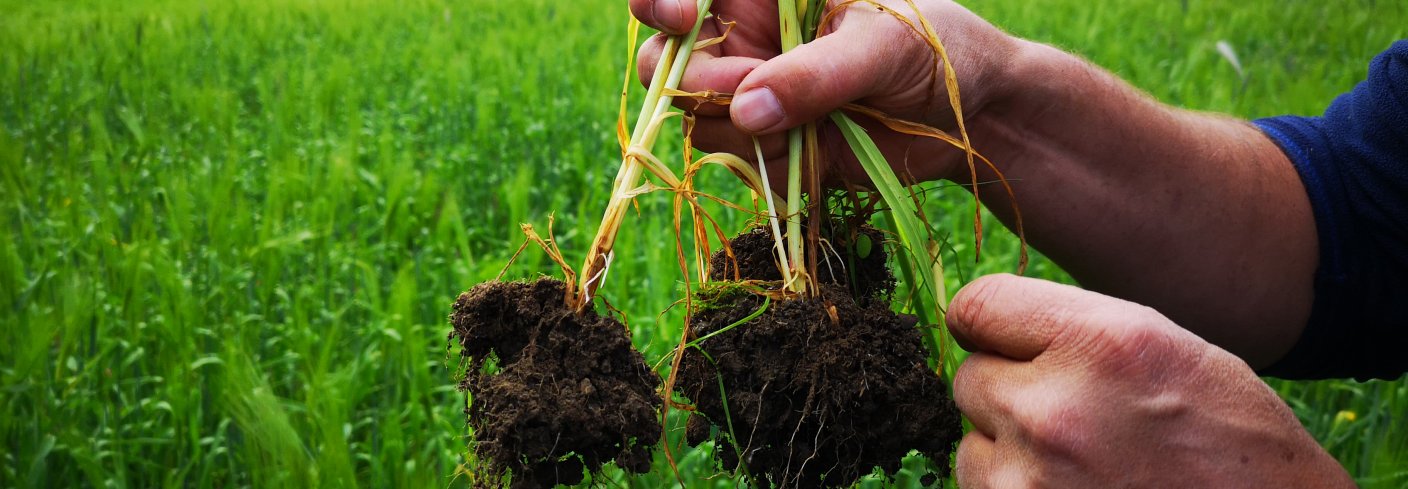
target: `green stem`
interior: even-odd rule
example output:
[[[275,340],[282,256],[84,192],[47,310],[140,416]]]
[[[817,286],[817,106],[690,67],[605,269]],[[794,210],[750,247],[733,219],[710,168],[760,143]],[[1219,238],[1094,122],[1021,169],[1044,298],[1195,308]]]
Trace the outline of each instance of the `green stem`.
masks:
[[[937,246],[933,245],[926,227],[920,218],[916,203],[865,130],[842,112],[836,111],[829,116],[839,129],[858,160],[891,211],[889,215],[900,238],[899,248],[908,252],[909,257],[898,257],[901,273],[914,290],[912,310],[924,324],[940,325],[946,305],[946,295],[942,258]],[[925,337],[936,354],[940,351],[938,342],[943,340],[935,333]]]
[[[679,38],[674,35],[666,39],[660,60],[656,67],[637,119],[630,142],[634,143],[640,140],[654,115],[654,111],[667,81],[679,43]]]
[[[802,205],[801,184],[801,169],[803,146],[803,129],[799,127],[788,130],[788,165],[786,206],[787,218],[787,253],[794,272],[793,279],[787,283],[788,288],[795,292],[804,292],[808,281],[803,258],[803,249],[804,239],[801,232],[801,209]],[[778,0],[782,51],[787,52],[802,44],[803,38],[796,0]]]
[[[727,396],[721,372],[719,372],[717,364],[713,358],[707,352],[696,346],[693,347],[697,351],[715,368],[716,378],[720,392],[720,397],[729,436],[732,440],[731,444],[739,461],[738,466],[745,478],[752,479],[747,468],[740,444],[733,425]]]
[[[770,298],[764,296],[764,301],[760,308],[755,311],[748,316],[727,326],[695,340],[689,343],[686,347],[696,347],[704,341],[720,334],[724,333],[741,325],[749,322],[761,316],[770,305]]]
[[[787,211],[787,238],[788,252],[792,266],[798,272],[793,275],[794,279],[787,285],[795,292],[805,291],[808,274],[804,272],[805,264],[802,250],[804,241],[801,230],[801,209],[802,205],[801,184],[802,138],[802,127],[788,130],[789,151],[788,156]]]
[[[822,14],[825,12],[826,0],[813,0],[808,5],[803,17],[804,42],[809,42],[815,39],[820,28],[819,24]]]

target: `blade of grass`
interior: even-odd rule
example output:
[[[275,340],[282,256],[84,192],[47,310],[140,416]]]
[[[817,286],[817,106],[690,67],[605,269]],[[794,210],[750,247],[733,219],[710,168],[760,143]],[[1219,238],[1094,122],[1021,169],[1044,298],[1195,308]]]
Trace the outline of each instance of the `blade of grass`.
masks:
[[[900,248],[908,251],[909,258],[899,260],[906,279],[917,292],[926,292],[912,294],[913,300],[912,310],[926,324],[940,325],[947,296],[943,277],[944,273],[941,256],[931,252],[933,242],[920,218],[917,207],[874,142],[862,127],[844,113],[838,111],[832,113],[830,117],[840,130],[858,160],[891,211],[890,216],[900,237]],[[938,339],[928,335],[931,346],[938,352]]]

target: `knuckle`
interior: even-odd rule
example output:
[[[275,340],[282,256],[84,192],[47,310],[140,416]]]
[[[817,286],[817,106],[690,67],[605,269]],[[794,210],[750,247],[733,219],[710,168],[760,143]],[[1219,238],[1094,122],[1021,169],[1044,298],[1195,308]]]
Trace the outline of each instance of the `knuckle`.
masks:
[[[1167,332],[1156,322],[1149,318],[1155,314],[1150,311],[1139,310],[1122,316],[1101,329],[1097,338],[1104,344],[1099,348],[1109,366],[1122,370],[1129,369],[1141,371],[1162,365],[1169,347],[1169,338]]]
[[[897,52],[896,57],[914,62],[895,65],[904,69],[889,70],[887,79],[882,81],[893,89],[898,89],[927,86],[933,77],[934,67],[942,68],[942,62],[928,44],[924,41],[913,30],[896,28],[882,31],[882,42]]]
[[[1098,316],[1096,327],[1077,351],[1082,352],[1094,374],[1106,379],[1119,379],[1123,384],[1137,386],[1143,389],[1157,389],[1182,377],[1183,373],[1194,371],[1202,356],[1195,344],[1184,340],[1193,336],[1183,335],[1164,317],[1150,308],[1139,306],[1121,306]]]
[[[838,74],[828,69],[830,62],[803,62],[782,73],[777,84],[769,84],[786,114],[791,115],[815,109],[812,105],[841,101],[819,100],[836,93],[836,89]]]
[[[1156,354],[1163,335],[1137,322],[1124,322],[1102,330],[1103,334],[1099,335],[1105,344],[1103,349],[1105,353],[1104,358],[1114,365],[1119,366],[1141,367],[1150,362],[1152,354]]]
[[[1019,422],[1025,432],[1032,449],[1046,459],[1071,462],[1078,461],[1086,450],[1088,442],[1086,434],[1091,431],[1088,421],[1088,410],[1077,402],[1063,400],[1056,400],[1045,403],[1044,409],[1028,410]]]

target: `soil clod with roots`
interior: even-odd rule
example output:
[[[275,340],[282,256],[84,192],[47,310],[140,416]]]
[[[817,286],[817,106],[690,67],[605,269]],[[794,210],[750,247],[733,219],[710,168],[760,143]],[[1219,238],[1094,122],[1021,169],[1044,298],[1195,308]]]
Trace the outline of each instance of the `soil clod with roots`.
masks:
[[[839,285],[849,290],[855,297],[866,300],[880,298],[893,292],[896,282],[885,263],[886,255],[882,248],[883,236],[879,230],[872,227],[852,227],[846,230],[836,225],[823,231],[831,236],[818,249],[818,268],[816,272],[818,282]],[[710,261],[709,275],[717,280],[752,280],[773,281],[782,280],[774,248],[775,242],[770,231],[764,227],[756,227],[729,240],[735,259],[717,253]]]
[[[564,303],[564,282],[545,278],[530,282],[493,282],[481,284],[460,295],[453,306],[451,339],[458,342],[469,366],[460,387],[470,393],[472,400],[467,410],[477,452],[489,481],[485,485],[501,482],[505,473],[511,473],[511,487],[526,488],[581,483],[585,469],[594,473],[611,460],[624,470],[640,473],[650,470],[652,448],[658,442],[661,431],[657,413],[661,403],[656,389],[661,381],[632,347],[627,331],[619,321],[588,310],[578,314]]]
[[[929,457],[944,471],[950,453],[961,436],[961,418],[941,378],[927,366],[921,335],[912,317],[897,315],[888,308],[894,282],[886,267],[878,233],[869,228],[861,233],[874,239],[874,247],[862,259],[843,238],[833,238],[848,269],[831,273],[819,264],[820,293],[804,299],[773,301],[759,317],[705,340],[684,353],[677,389],[694,402],[699,416],[692,417],[686,432],[691,443],[697,444],[710,437],[710,423],[721,433],[716,453],[725,468],[734,470],[741,460],[756,484],[793,487],[845,487],[878,467],[893,475],[911,449]],[[764,298],[739,288],[723,286],[700,295],[702,305],[693,320],[693,336],[698,339],[732,325],[765,307]],[[753,230],[732,241],[739,274],[744,279],[777,279],[771,235],[767,230]],[[733,272],[734,260],[717,253],[710,262],[712,270]],[[852,277],[854,281],[826,280],[831,277]]]

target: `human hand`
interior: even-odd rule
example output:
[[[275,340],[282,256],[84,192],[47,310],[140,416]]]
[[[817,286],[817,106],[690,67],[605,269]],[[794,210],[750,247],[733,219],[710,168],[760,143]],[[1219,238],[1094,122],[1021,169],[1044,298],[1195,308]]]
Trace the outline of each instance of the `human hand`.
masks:
[[[946,319],[960,345],[975,353],[961,366],[954,381],[955,401],[976,428],[963,439],[956,456],[956,474],[960,487],[1354,487],[1343,468],[1316,444],[1286,405],[1241,360],[1182,329],[1149,308],[1064,285],[1007,275],[983,277],[961,290],[954,299]]]
[[[770,169],[786,160],[786,139],[778,133],[820,118],[852,101],[895,117],[947,130],[957,127],[932,50],[919,35],[891,16],[865,3],[856,3],[835,15],[815,41],[781,54],[776,0],[716,0],[699,38],[716,38],[726,29],[725,22],[737,22],[723,42],[693,54],[680,89],[689,92],[713,91],[736,94],[729,109],[677,98],[675,103],[698,116],[692,139],[697,149],[733,153],[751,161],[755,152],[751,136],[758,135]],[[962,103],[970,131],[982,129],[984,111],[1005,85],[1001,71],[1021,43],[950,0],[920,0],[915,2],[945,43],[958,78]],[[896,133],[864,117],[857,117],[901,176],[908,175],[919,181],[956,177],[964,154],[943,142]],[[692,27],[698,14],[695,0],[630,0],[631,10],[642,22],[667,33],[679,34]],[[865,185],[869,180],[846,148],[844,140],[829,123],[822,125],[823,149],[833,157],[821,178],[832,186],[843,180]],[[664,36],[655,36],[641,48],[640,78],[648,85],[661,51]],[[882,4],[910,17],[913,11],[902,0],[877,0]],[[779,181],[785,167],[779,166],[772,173]],[[829,8],[842,2],[831,0]]]

